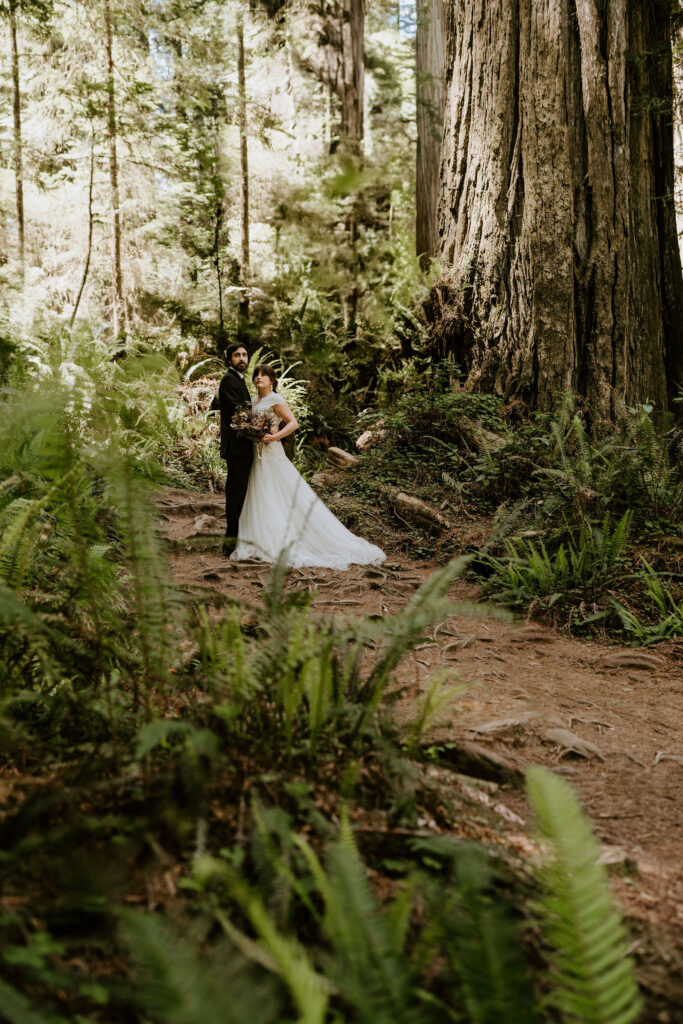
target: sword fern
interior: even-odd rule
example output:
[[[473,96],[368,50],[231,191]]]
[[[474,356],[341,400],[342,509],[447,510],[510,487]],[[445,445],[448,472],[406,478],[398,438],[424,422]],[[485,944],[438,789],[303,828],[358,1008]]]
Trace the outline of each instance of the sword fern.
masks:
[[[639,1015],[641,1004],[632,961],[628,955],[627,933],[613,899],[605,867],[600,861],[599,845],[574,791],[565,780],[541,766],[531,766],[527,776],[528,796],[536,814],[544,858],[538,872],[542,887],[537,910],[550,951],[550,992],[547,1003],[560,1013],[564,1024],[631,1024]]]

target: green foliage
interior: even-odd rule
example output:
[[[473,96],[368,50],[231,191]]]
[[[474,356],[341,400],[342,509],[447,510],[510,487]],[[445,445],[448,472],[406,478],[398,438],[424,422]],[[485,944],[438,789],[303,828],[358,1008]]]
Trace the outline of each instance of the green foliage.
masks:
[[[394,515],[387,483],[436,504],[456,526],[453,536],[441,536],[438,542],[413,527],[405,548],[446,557],[461,546],[462,518],[485,522],[493,514],[490,537],[472,560],[470,571],[481,579],[486,593],[507,606],[544,614],[572,628],[628,632],[633,640],[643,643],[681,634],[677,590],[668,592],[663,563],[642,578],[635,552],[637,543],[655,542],[662,533],[678,537],[683,506],[683,456],[680,431],[666,418],[658,419],[649,405],[629,410],[610,436],[590,437],[576,403],[568,397],[554,416],[540,415],[511,427],[508,418],[519,414],[514,405],[506,410],[491,396],[461,391],[456,367],[452,362],[436,363],[419,355],[380,371],[381,420],[378,411],[358,419],[360,429],[373,428],[379,441],[364,455],[358,476],[340,483],[345,493],[380,505],[387,515]],[[661,571],[659,586],[652,579]]]
[[[60,708],[75,715],[83,689],[101,692],[96,714],[107,720],[110,735],[115,734],[113,689],[131,695],[133,707],[148,701],[150,687],[165,682],[172,659],[178,608],[151,521],[145,478],[164,478],[157,457],[166,450],[162,431],[170,425],[169,407],[176,412],[166,365],[135,358],[122,367],[113,362],[106,346],[80,334],[76,340],[60,335],[48,336],[21,353],[35,375],[28,390],[5,398],[6,417],[0,429],[0,581],[3,586],[2,632],[6,650],[0,675],[6,696],[27,689],[34,694],[31,717],[47,724]],[[132,683],[131,691],[123,691],[114,680],[126,679]],[[127,644],[122,633],[134,623],[134,630]]]
[[[472,559],[460,556],[434,572],[400,614],[345,622],[313,614],[310,594],[289,590],[285,562],[273,567],[257,622],[232,603],[208,609],[174,587],[154,524],[149,482],[162,479],[184,425],[175,374],[164,361],[138,356],[113,361],[109,347],[84,335],[51,335],[17,349],[0,437],[0,617],[3,757],[40,758],[43,782],[0,821],[0,863],[29,901],[0,919],[4,955],[0,990],[8,1020],[103,1019],[101,1015],[174,1024],[211,1019],[229,1020],[430,1024],[553,1019],[535,1008],[534,989],[556,984],[555,1007],[574,1012],[587,991],[603,1015],[585,1018],[626,1024],[635,996],[630,977],[614,964],[624,935],[611,915],[609,937],[584,905],[584,889],[605,910],[605,894],[577,855],[586,845],[586,821],[572,812],[546,826],[564,868],[544,877],[543,902],[552,981],[527,957],[518,919],[526,898],[512,870],[491,862],[490,854],[442,836],[413,836],[425,792],[419,762],[421,743],[460,692],[449,676],[435,675],[412,721],[396,721],[391,714],[400,664],[439,620],[468,607],[449,601],[448,590]],[[616,526],[587,519],[574,540],[565,541],[565,576],[581,593],[596,593],[618,574],[632,519],[624,514]],[[437,392],[413,415],[407,401],[390,427],[398,449],[406,426],[439,414],[433,438],[481,420],[495,426],[493,404],[457,394],[442,401]],[[148,894],[171,891],[170,909],[137,914],[120,911],[125,886],[144,876]],[[560,570],[539,545],[529,582]],[[609,1016],[615,978],[631,993],[621,1018]],[[102,950],[107,971],[80,973],[81,959],[102,966],[92,949]],[[362,828],[368,814],[382,816],[378,832]],[[539,817],[550,812],[534,790]]]
[[[544,889],[537,908],[549,946],[552,967],[549,1005],[560,1012],[563,1021],[584,1024],[629,1024],[637,1019],[641,1006],[632,961],[628,955],[628,938],[612,897],[605,867],[600,861],[600,849],[588,821],[583,814],[577,797],[566,781],[542,766],[534,766],[528,771],[527,784],[529,798],[536,813],[540,835],[544,845],[542,866],[538,869]]]
[[[207,970],[222,957],[229,978],[237,978],[236,1001],[249,1014],[248,998],[261,1005],[256,1020],[275,1021],[285,992],[301,1022],[323,1024],[328,1006],[341,1019],[357,1022],[432,1024],[450,1019],[477,1024],[555,1019],[556,1010],[564,1021],[627,1024],[639,1014],[640,1000],[626,949],[625,931],[613,902],[595,838],[568,783],[536,766],[529,771],[528,788],[544,844],[542,863],[538,869],[541,891],[534,905],[549,958],[542,1008],[533,995],[517,922],[512,918],[501,890],[502,874],[481,849],[439,837],[415,843],[414,854],[428,850],[440,868],[436,876],[416,870],[380,902],[358,851],[352,823],[344,812],[340,832],[322,859],[307,838],[291,831],[280,810],[257,814],[257,829],[267,855],[258,881],[246,881],[245,871],[214,857],[201,857],[194,862],[193,879],[206,916],[194,922],[195,938],[182,940],[154,919],[126,916],[124,936],[144,970],[138,977],[138,999],[165,1020],[195,1019],[194,1006],[214,1006],[222,991],[222,972]],[[201,962],[195,950],[208,934],[212,917],[233,948],[214,942]]]
[[[486,589],[494,598],[514,607],[522,607],[541,599],[549,609],[556,604],[562,605],[572,601],[596,602],[614,582],[623,565],[624,551],[628,541],[632,517],[627,511],[613,529],[608,514],[599,526],[583,519],[577,536],[570,535],[565,543],[560,543],[553,555],[549,555],[544,543],[521,539],[505,541],[506,557],[484,556],[493,573],[486,581]]]
[[[454,968],[462,986],[463,996],[469,1019],[473,1024],[513,1024],[520,1021],[531,1023],[538,1019],[533,1002],[527,968],[520,954],[518,927],[510,918],[493,887],[494,874],[478,849],[466,846],[457,859],[456,913],[448,920],[448,931]]]
[[[285,565],[276,566],[264,596],[267,613],[255,642],[246,642],[236,612],[229,610],[220,621],[201,615],[198,630],[201,685],[214,696],[228,744],[250,742],[283,751],[288,762],[302,756],[312,763],[331,742],[344,744],[343,762],[358,752],[378,731],[377,713],[396,668],[409,651],[422,640],[425,628],[456,608],[445,597],[448,588],[465,567],[466,559],[459,559],[444,567],[421,587],[404,612],[388,618],[367,618],[348,627],[335,625],[334,620],[317,620],[310,614],[310,594],[286,593],[283,588]],[[434,692],[426,708],[420,709],[412,738],[421,735],[443,698]],[[273,677],[277,685],[266,687],[265,681]]]
[[[195,925],[194,934],[180,934],[156,915],[133,914],[129,912],[121,916],[121,937],[130,950],[133,958],[138,1002],[146,1011],[154,1014],[154,1019],[169,1024],[204,1024],[208,1020],[239,1024],[247,1020],[256,1024],[268,1024],[278,1018],[278,1001],[273,986],[262,972],[258,973],[227,941],[214,945],[209,954],[201,948],[202,930]]]
[[[646,622],[633,611],[613,598],[613,603],[626,633],[638,644],[647,644],[682,636],[683,632],[683,598],[678,587],[678,596],[674,594],[661,575],[657,574],[644,558],[645,573],[640,576],[640,581],[644,584],[646,612],[647,617],[654,618],[654,622]]]

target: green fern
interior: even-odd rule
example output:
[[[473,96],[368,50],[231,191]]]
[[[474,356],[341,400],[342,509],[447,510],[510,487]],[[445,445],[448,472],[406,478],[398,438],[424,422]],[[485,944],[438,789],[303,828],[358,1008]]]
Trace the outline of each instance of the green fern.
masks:
[[[417,979],[408,957],[403,955],[408,923],[404,901],[399,901],[402,913],[382,913],[370,887],[365,867],[358,854],[347,819],[342,828],[341,841],[332,845],[328,853],[326,871],[311,847],[301,836],[294,839],[304,854],[323,901],[325,910],[323,928],[332,950],[323,958],[328,975],[338,987],[343,998],[353,1007],[355,1020],[362,1024],[407,1024],[423,1019],[421,1005],[414,993]]]
[[[623,628],[637,644],[644,645],[683,636],[683,600],[675,596],[662,578],[653,568],[643,557],[645,572],[641,577],[645,587],[646,597],[649,599],[655,622],[648,622],[613,598],[612,603],[621,621]]]
[[[407,727],[408,739],[408,751],[416,750],[430,731],[439,726],[446,724],[446,715],[452,708],[457,697],[463,693],[466,687],[462,685],[454,685],[459,678],[457,673],[451,668],[446,668],[436,673],[430,680],[426,690],[419,698],[417,704],[417,714]]]
[[[7,1024],[67,1024],[67,1019],[45,1009],[37,1009],[28,998],[0,978],[0,1015]]]
[[[331,988],[329,982],[314,970],[305,948],[295,937],[282,934],[259,896],[229,864],[204,857],[195,864],[195,874],[202,884],[215,878],[221,880],[233,899],[238,903],[260,940],[258,944],[244,936],[221,911],[214,911],[226,933],[244,954],[280,976],[287,987],[298,1010],[300,1024],[324,1024]]]
[[[558,1010],[567,1024],[631,1024],[639,1015],[641,1004],[632,961],[628,955],[628,937],[612,896],[606,870],[600,861],[600,847],[573,791],[565,780],[541,766],[532,766],[527,773],[527,791],[537,819],[544,860],[538,871],[543,891],[536,908],[550,949],[549,1005]]]
[[[273,1024],[280,1019],[278,999],[273,984],[263,972],[257,974],[246,959],[225,943],[216,945],[207,956],[201,949],[201,934],[180,935],[156,915],[126,913],[121,916],[121,936],[133,956],[136,979],[136,1001],[163,1024],[206,1024],[210,1021],[225,1024]]]
[[[468,1015],[468,1024],[532,1024],[536,1020],[528,971],[520,950],[518,930],[510,918],[505,904],[494,890],[492,872],[481,850],[471,846],[458,849],[456,860],[457,881],[455,901],[446,930],[449,958],[459,981]]]

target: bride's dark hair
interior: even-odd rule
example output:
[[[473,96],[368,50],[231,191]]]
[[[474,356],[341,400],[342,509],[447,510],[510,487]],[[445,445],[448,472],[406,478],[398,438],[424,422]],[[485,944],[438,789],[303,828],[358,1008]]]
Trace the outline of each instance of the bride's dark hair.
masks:
[[[268,377],[272,383],[273,391],[276,392],[278,383],[276,374],[272,366],[265,364],[260,364],[255,367],[252,378],[254,381],[257,375],[262,374]]]

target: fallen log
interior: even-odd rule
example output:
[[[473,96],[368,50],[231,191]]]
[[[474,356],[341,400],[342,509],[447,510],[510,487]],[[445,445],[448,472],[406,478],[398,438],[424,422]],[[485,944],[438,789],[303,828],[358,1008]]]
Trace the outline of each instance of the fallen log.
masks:
[[[326,451],[326,460],[330,467],[336,470],[347,471],[357,466],[360,462],[359,457],[354,455],[339,448],[332,446]]]
[[[400,491],[396,488],[385,486],[381,489],[389,499],[398,515],[417,525],[441,532],[450,526],[448,520],[436,509],[423,500]]]

